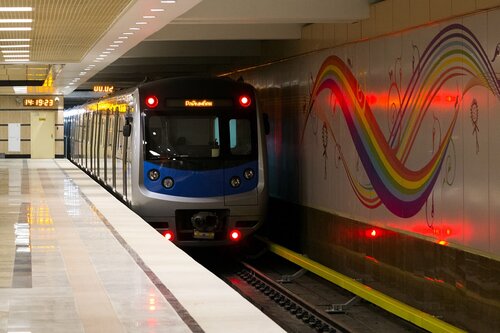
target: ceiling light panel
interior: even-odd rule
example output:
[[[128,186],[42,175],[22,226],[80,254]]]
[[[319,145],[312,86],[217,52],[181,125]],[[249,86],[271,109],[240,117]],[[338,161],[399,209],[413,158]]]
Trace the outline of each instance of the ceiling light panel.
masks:
[[[72,62],[79,62],[89,51],[99,39],[109,28],[109,24],[115,20],[133,1],[129,0],[115,0],[111,1],[93,0],[56,0],[52,1],[40,0],[34,0],[29,4],[33,4],[33,11],[30,15],[33,20],[32,26],[33,30],[29,36],[16,36],[20,37],[32,37],[31,56],[32,61],[45,62],[59,62],[63,63]],[[4,18],[1,12],[0,18]]]

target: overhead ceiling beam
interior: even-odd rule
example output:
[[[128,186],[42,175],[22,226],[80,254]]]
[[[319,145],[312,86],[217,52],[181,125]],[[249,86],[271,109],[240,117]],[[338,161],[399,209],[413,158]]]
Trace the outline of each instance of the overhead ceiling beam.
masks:
[[[246,23],[294,23],[298,22],[315,23],[327,23],[350,22],[368,18],[370,13],[370,0],[271,0],[204,0],[185,13],[175,19],[172,23],[186,23],[191,24],[202,23],[206,24],[211,23],[224,24],[233,23],[237,24]]]
[[[170,24],[146,39],[148,41],[163,41],[186,40],[272,40],[295,39],[301,39],[301,34],[302,24],[294,24],[195,24],[191,25],[181,24]]]

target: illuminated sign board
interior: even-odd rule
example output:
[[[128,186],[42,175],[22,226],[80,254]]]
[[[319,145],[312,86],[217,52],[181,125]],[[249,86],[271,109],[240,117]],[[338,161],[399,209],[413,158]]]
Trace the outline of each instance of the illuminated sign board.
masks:
[[[185,99],[184,106],[189,107],[212,107],[214,103],[212,102],[214,101],[206,100],[186,100]]]
[[[108,85],[97,85],[93,86],[93,91],[96,92],[112,93],[114,90],[114,86]]]
[[[46,97],[48,98],[24,98],[23,101],[23,106],[28,107],[51,107],[55,106],[55,103],[56,99],[51,97]]]

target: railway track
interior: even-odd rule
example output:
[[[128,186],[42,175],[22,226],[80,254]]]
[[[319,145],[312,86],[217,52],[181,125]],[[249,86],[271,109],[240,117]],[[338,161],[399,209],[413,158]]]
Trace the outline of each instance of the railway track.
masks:
[[[329,332],[358,332],[362,333],[387,332],[426,332],[426,331],[402,319],[397,317],[370,303],[355,297],[349,292],[313,274],[301,270],[293,264],[270,253],[266,253],[258,258],[250,259],[246,257],[244,252],[234,255],[230,251],[218,250],[208,251],[204,250],[197,253],[190,253],[198,261],[224,280],[282,327],[286,332]]]

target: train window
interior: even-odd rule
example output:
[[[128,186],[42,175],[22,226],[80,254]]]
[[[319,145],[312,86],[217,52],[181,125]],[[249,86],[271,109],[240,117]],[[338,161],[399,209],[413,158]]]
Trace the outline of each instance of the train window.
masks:
[[[230,119],[229,123],[230,135],[230,150],[232,155],[236,155],[240,156],[247,155],[251,154],[252,148],[251,123],[249,119]]]
[[[146,119],[146,139],[147,145],[146,150],[148,159],[175,158],[214,158],[219,157],[220,148],[219,147],[220,138],[219,131],[219,118],[213,115],[201,116],[176,116],[148,115]]]

